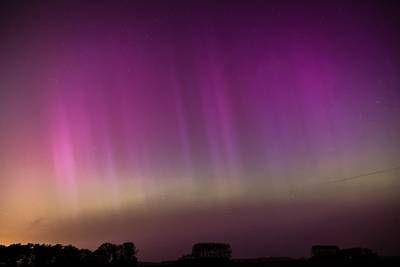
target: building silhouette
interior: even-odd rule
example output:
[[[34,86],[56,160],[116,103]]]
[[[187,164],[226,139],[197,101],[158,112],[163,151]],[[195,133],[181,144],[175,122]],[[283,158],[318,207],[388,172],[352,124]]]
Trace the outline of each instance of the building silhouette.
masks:
[[[315,245],[317,246],[312,246],[311,251],[312,257],[315,258],[329,258],[338,257],[340,252],[340,248],[338,246],[334,245]]]

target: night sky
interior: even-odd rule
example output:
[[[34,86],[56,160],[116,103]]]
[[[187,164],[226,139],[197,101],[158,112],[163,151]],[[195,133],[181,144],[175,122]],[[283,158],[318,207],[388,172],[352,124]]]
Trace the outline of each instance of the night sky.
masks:
[[[173,259],[190,252],[192,243],[206,241],[228,242],[232,245],[234,257],[280,256],[309,257],[311,246],[317,244],[336,244],[343,247],[361,246],[368,247],[381,254],[400,254],[400,4],[392,1],[109,1],[0,1],[0,244],[35,242],[71,244],[92,249],[105,242],[133,241],[139,249],[138,260],[158,260]]]

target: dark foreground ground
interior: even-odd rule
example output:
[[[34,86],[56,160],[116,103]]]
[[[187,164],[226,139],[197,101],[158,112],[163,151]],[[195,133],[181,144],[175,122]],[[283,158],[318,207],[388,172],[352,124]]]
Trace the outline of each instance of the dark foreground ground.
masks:
[[[191,266],[200,267],[256,267],[273,267],[294,266],[315,267],[330,266],[334,267],[339,266],[400,266],[400,257],[377,257],[373,259],[336,260],[326,260],[304,259],[271,258],[257,259],[248,259],[234,260],[223,262],[201,261],[176,261],[156,263],[146,262],[139,262],[137,266],[142,267],[187,267]]]
[[[211,261],[205,260],[179,261],[151,262],[142,262],[127,264],[84,264],[82,263],[74,265],[67,265],[61,264],[60,266],[88,267],[104,267],[108,266],[121,267],[197,267],[287,267],[325,267],[358,266],[362,267],[369,266],[397,267],[400,266],[400,257],[377,257],[373,259],[334,260],[297,259],[279,258],[246,259],[223,261]],[[15,267],[19,266],[22,267],[26,265],[15,264],[9,265],[2,263],[0,267]],[[51,265],[44,265],[42,267],[51,266],[59,266],[58,264]],[[39,267],[43,265],[34,265]]]

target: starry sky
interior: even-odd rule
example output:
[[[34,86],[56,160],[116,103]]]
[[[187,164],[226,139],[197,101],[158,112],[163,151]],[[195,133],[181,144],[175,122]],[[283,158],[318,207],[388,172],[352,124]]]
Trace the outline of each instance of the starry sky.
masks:
[[[0,243],[33,242],[60,243],[93,249],[105,242],[133,241],[139,247],[139,260],[172,260],[190,252],[192,243],[204,241],[228,242],[232,245],[234,257],[283,256],[301,257],[310,255],[309,248],[316,244],[335,244],[345,247],[359,246],[368,247],[381,254],[400,254],[398,241],[400,218],[400,6],[396,1],[154,1],[61,1],[2,1],[0,5]]]

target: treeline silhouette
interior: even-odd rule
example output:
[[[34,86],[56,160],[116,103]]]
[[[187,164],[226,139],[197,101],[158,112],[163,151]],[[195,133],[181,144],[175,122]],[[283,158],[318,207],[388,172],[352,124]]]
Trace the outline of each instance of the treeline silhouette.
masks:
[[[137,250],[135,245],[131,242],[127,242],[120,245],[117,245],[109,243],[104,243],[93,252],[87,249],[79,249],[71,245],[64,246],[59,244],[55,245],[37,244],[14,244],[7,246],[0,245],[0,266],[8,266],[12,267],[17,266],[23,267],[34,266],[63,266],[67,267],[72,266],[133,266],[137,264],[137,260],[136,256]]]
[[[138,251],[134,243],[128,242],[119,245],[108,243],[103,244],[93,251],[86,249],[80,249],[70,245],[64,246],[59,244],[55,245],[37,244],[14,244],[7,246],[0,245],[0,267],[37,267],[60,266],[65,267],[74,266],[78,267],[127,266],[160,267],[202,266],[209,267],[219,267],[223,266],[234,267],[262,267],[267,266],[271,267],[290,266],[311,266],[315,267],[330,266],[400,266],[400,257],[380,257],[369,249],[365,248],[350,248],[342,249],[337,246],[331,245],[318,245],[311,248],[311,258],[294,259],[286,257],[268,257],[248,259],[232,259],[232,250],[230,245],[225,243],[198,243],[193,245],[191,253],[183,256],[176,261],[156,262],[158,263],[146,262],[138,262],[136,255]]]

